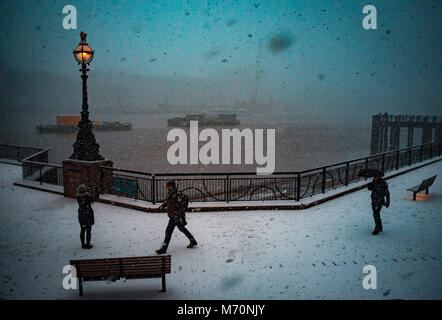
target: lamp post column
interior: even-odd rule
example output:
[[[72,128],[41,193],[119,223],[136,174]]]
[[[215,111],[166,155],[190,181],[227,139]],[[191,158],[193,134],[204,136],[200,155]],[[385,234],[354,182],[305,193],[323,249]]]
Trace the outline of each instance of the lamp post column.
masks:
[[[78,123],[78,131],[75,143],[73,145],[73,153],[70,158],[63,161],[63,187],[65,196],[75,198],[78,186],[83,184],[88,187],[90,192],[96,192],[97,189],[101,192],[106,192],[112,189],[113,181],[112,170],[102,170],[102,167],[110,168],[113,166],[113,162],[102,157],[99,153],[99,146],[96,141],[93,131],[93,125],[89,118],[88,102],[87,81],[88,77],[87,72],[89,71],[88,66],[92,60],[94,55],[94,51],[89,46],[86,41],[86,33],[80,32],[81,41],[73,52],[75,58],[80,68],[82,83],[82,104],[81,117]]]
[[[96,142],[92,129],[92,124],[89,119],[88,104],[87,79],[87,70],[88,72],[87,63],[91,61],[91,58],[88,62],[82,61],[81,64],[82,68],[78,71],[82,72],[81,79],[82,77],[82,104],[81,119],[78,124],[79,129],[76,141],[73,145],[74,151],[70,158],[72,159],[88,161],[105,160],[99,153],[99,146]],[[85,41],[86,39],[86,34],[82,33],[81,36],[82,42],[87,45]],[[80,53],[80,57],[84,57],[86,53],[76,51]],[[93,51],[90,55],[93,56]],[[88,50],[87,54],[89,54]]]

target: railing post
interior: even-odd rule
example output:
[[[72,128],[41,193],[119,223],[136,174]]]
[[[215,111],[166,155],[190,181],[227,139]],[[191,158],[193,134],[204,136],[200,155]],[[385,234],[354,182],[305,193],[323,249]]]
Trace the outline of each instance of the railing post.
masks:
[[[101,167],[99,167],[99,178],[100,184],[99,189],[99,193],[104,193],[104,181],[103,168]]]
[[[385,154],[383,154],[382,157],[382,172],[386,171],[385,170]]]
[[[39,165],[39,175],[40,185],[42,185],[42,178],[41,165]]]
[[[411,166],[412,162],[412,149],[411,148],[408,150],[409,154],[408,165]]]
[[[349,175],[348,177],[349,171],[349,162],[347,162],[346,165],[345,182],[345,186],[348,186],[349,181],[348,181],[349,179]]]
[[[433,143],[430,143],[429,147],[430,149],[430,153],[429,151],[430,157],[429,156],[430,160],[432,158],[432,154],[433,148],[432,149]]]
[[[154,205],[156,201],[155,197],[156,199],[156,183],[155,176],[156,175],[152,174],[151,185],[151,200]]]
[[[229,175],[228,177],[227,192],[227,197],[228,201],[231,201],[232,197],[231,196],[232,187],[231,189],[231,179]]]
[[[368,170],[368,158],[366,158],[365,165],[365,169]],[[365,177],[365,181],[366,180],[369,178]]]
[[[326,181],[326,167],[324,167],[322,171],[322,193],[325,193]]]
[[[229,180],[229,175],[227,175],[225,180],[224,183],[224,187],[225,197],[227,204],[229,201],[229,192],[228,187],[230,179]]]
[[[399,168],[399,164],[400,154],[399,149],[396,154],[396,170],[400,169]]]
[[[300,194],[301,182],[301,178],[300,173],[297,174],[296,195],[296,201],[299,201],[300,199]]]
[[[423,145],[421,145],[420,149],[419,162],[422,162],[423,156]]]

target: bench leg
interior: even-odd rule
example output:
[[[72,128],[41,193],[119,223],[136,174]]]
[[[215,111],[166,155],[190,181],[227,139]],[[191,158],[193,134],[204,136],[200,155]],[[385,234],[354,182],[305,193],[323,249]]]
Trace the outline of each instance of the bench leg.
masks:
[[[426,194],[428,194],[429,190],[427,186],[426,190]]]
[[[416,192],[414,192],[413,195],[413,200],[416,200]]]
[[[81,277],[79,280],[79,296],[83,296],[83,281]]]
[[[162,290],[159,292],[166,292],[166,277],[164,272],[162,275]]]

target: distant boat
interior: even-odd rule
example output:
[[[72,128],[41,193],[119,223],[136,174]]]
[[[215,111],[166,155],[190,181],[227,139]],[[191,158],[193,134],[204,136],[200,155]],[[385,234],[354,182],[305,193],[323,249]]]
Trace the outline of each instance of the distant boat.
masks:
[[[185,117],[177,117],[168,119],[168,127],[187,127],[190,125],[190,121],[198,121],[198,125],[203,126],[231,125],[239,125],[240,123],[236,117],[236,113],[221,113],[216,116],[210,116],[203,114],[186,115]]]
[[[79,116],[57,116],[57,124],[55,125],[50,124],[46,125],[40,125],[36,127],[37,132],[42,133],[67,133],[76,132],[78,129],[78,123],[82,117]],[[131,123],[121,123],[117,121],[113,122],[105,122],[101,123],[98,121],[93,121],[93,129],[97,131],[104,131],[127,130],[131,130]]]

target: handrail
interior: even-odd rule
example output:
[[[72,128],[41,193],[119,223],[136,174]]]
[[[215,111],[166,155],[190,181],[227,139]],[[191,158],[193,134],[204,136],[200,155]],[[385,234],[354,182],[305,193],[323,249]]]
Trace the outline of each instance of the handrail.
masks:
[[[63,166],[59,164],[57,164],[46,162],[40,162],[36,161],[26,160],[26,163],[40,165],[46,165],[59,168],[62,168]]]
[[[27,157],[22,159],[22,162],[37,162],[39,161],[37,161],[29,160],[27,159],[35,157],[46,152],[48,152],[52,149],[48,148],[46,149],[44,149],[38,152]],[[44,162],[40,162],[38,163],[46,163]]]
[[[418,149],[419,149],[424,146],[428,145],[432,145],[442,143],[442,139],[441,141],[427,143],[416,146],[408,147],[400,149],[391,150],[386,152],[375,154],[368,156],[355,159],[336,163],[316,168],[309,169],[298,172],[301,173],[305,173],[320,169],[332,167],[355,162],[368,159],[377,157],[389,154],[400,152],[405,150]]]
[[[0,146],[14,147],[15,148],[17,147],[26,149],[39,150],[39,151],[44,149],[42,148],[36,147],[32,147],[20,145],[4,144],[0,143]]]

